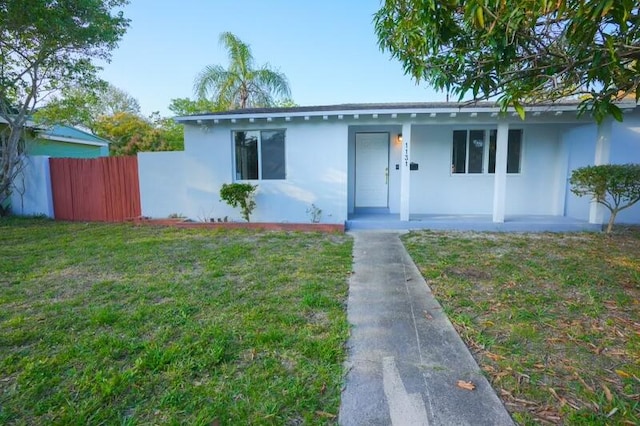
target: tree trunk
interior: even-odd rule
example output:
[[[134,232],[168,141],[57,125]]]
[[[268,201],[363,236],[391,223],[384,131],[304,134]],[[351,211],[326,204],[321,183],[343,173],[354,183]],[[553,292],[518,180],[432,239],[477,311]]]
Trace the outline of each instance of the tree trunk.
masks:
[[[14,179],[21,169],[20,154],[20,142],[22,135],[24,122],[10,122],[8,125],[8,137],[5,133],[0,136],[1,149],[0,162],[0,216],[6,216],[9,212],[9,203]]]
[[[615,209],[611,211],[611,212],[606,231],[607,234],[610,234],[612,231],[616,216],[618,212],[618,209]]]

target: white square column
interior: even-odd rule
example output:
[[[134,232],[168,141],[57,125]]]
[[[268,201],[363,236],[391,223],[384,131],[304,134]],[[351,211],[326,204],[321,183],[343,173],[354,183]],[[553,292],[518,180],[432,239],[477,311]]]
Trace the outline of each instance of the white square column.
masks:
[[[498,123],[496,142],[496,154],[494,180],[493,215],[493,222],[498,223],[504,222],[505,216],[506,192],[507,161],[509,124],[502,121]]]
[[[594,161],[594,165],[599,165],[608,164],[610,161],[611,135],[612,127],[612,123],[611,119],[606,119],[598,125]],[[589,224],[604,224],[605,207],[594,201],[592,201],[590,206],[589,219]]]
[[[402,129],[402,139],[400,172],[400,221],[409,221],[410,201],[410,165],[411,135],[411,124],[403,124]]]

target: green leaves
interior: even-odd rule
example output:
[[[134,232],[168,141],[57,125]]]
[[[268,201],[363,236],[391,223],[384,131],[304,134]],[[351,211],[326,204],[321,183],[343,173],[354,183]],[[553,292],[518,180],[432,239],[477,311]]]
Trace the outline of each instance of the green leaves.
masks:
[[[134,155],[139,152],[150,151],[167,151],[182,150],[184,141],[182,125],[177,124],[171,119],[161,118],[157,113],[148,118],[129,112],[119,112],[112,115],[102,116],[95,122],[94,127],[95,132],[98,136],[111,141],[110,150],[113,155]]]
[[[611,213],[611,217],[607,231],[610,232],[617,213],[622,210],[632,206],[640,200],[640,164],[608,164],[604,165],[590,166],[575,169],[571,175],[570,182],[572,186],[571,191],[578,196],[591,196],[593,200],[605,206]]]
[[[203,98],[197,100],[193,100],[188,98],[175,98],[177,99],[172,99],[168,108],[172,113],[178,116],[194,115],[223,110],[223,107],[215,103]]]
[[[481,0],[440,2],[429,0],[385,0],[374,18],[375,31],[381,48],[400,60],[405,71],[419,82],[426,81],[437,89],[446,89],[461,99],[470,94],[476,101],[506,95],[509,102],[501,104],[503,108],[512,107],[523,117],[520,105],[526,102],[552,102],[576,96],[589,95],[594,101],[582,104],[582,112],[590,112],[598,122],[609,116],[621,121],[623,113],[613,104],[625,95],[636,93],[640,80],[640,72],[634,64],[640,50],[640,13],[635,2],[628,0],[617,2],[612,0],[581,2],[526,0],[506,0],[491,2]]]
[[[250,46],[231,33],[225,32],[220,35],[220,43],[228,50],[229,60],[229,65],[227,69],[219,65],[212,65],[208,66],[196,76],[194,83],[194,91],[200,100],[209,100],[220,109],[231,109],[272,106],[280,98],[286,98],[290,96],[290,90],[287,78],[284,74],[266,65],[255,68]]]
[[[254,198],[254,194],[258,186],[247,183],[232,183],[230,184],[223,184],[220,191],[220,197],[231,206],[236,207],[240,206],[243,218],[248,222],[250,222],[250,216],[256,205]]]
[[[6,121],[10,129],[7,137],[0,137],[0,151],[4,152],[0,159],[0,206],[4,206],[9,197],[16,172],[19,142],[28,116],[49,96],[75,85],[82,87],[96,87],[98,80],[96,76],[98,67],[92,63],[94,59],[109,60],[111,51],[126,31],[129,22],[118,9],[127,4],[127,0],[85,0],[63,1],[37,0],[4,0],[0,6],[0,117]]]
[[[123,112],[136,115],[140,114],[140,108],[138,100],[126,92],[104,81],[99,81],[88,87],[75,86],[63,89],[60,97],[55,98],[37,111],[35,115],[36,120],[49,124],[68,124],[74,126],[82,126],[95,132],[95,125],[101,118]]]
[[[525,118],[525,112],[524,108],[519,102],[515,101],[514,101],[513,105],[521,120],[524,120]]]

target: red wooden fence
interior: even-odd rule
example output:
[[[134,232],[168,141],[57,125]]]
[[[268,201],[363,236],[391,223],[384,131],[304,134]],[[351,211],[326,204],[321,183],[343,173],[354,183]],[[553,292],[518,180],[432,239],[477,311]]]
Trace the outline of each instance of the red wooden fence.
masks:
[[[50,158],[50,170],[55,218],[60,220],[81,221],[99,221],[116,222],[128,220],[141,216],[141,211],[137,157],[105,157],[89,159]]]

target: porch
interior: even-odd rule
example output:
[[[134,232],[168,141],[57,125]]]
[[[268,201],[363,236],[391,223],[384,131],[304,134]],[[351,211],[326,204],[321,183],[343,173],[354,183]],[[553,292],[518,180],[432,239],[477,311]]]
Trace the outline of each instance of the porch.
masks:
[[[506,215],[504,222],[494,222],[491,215],[411,214],[408,221],[400,221],[400,214],[376,213],[367,212],[350,214],[346,224],[346,230],[387,229],[403,229],[410,230],[421,229],[455,231],[514,232],[600,232],[603,225],[590,223],[584,221],[563,216],[539,215]]]

